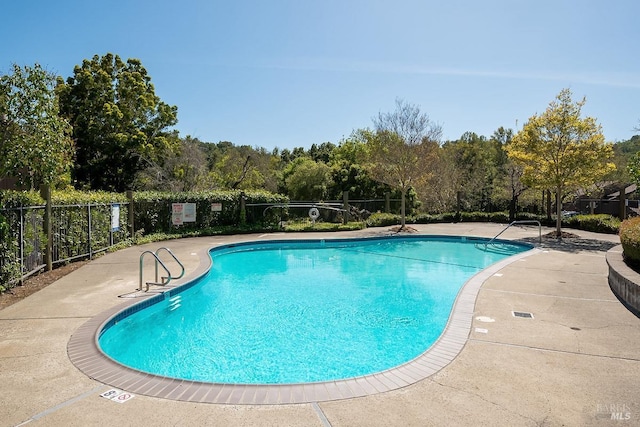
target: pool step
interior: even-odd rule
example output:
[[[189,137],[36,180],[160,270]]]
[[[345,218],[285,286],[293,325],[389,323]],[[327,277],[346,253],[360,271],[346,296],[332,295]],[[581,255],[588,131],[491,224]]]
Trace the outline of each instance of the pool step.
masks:
[[[170,311],[173,311],[177,309],[181,306],[181,296],[179,295],[175,295],[169,299],[169,303],[168,307]]]
[[[163,286],[169,283],[169,282],[171,278],[169,277],[161,277],[161,282],[152,282],[154,281],[146,282],[146,284],[147,286],[152,285]]]

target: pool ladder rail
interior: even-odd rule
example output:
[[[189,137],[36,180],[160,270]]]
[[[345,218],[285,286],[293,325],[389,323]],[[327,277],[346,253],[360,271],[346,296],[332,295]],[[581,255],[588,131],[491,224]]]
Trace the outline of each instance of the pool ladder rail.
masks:
[[[511,226],[515,225],[534,224],[538,226],[538,239],[540,244],[542,242],[541,225],[540,221],[534,220],[517,220],[519,221],[514,221],[509,224],[498,234],[488,241],[484,243],[484,249],[487,249],[487,246],[495,242],[497,238],[510,228]]]
[[[155,281],[151,282],[146,282],[145,292],[148,292],[150,285],[166,286],[172,279],[179,279],[184,276],[185,270],[184,266],[173,253],[171,250],[165,247],[160,247],[154,252],[150,250],[144,251],[140,256],[139,285],[138,291],[142,291],[143,283],[143,268],[145,255],[149,254],[155,259]],[[180,267],[181,271],[179,275],[174,277],[163,261],[161,260],[159,255],[163,251],[167,252]],[[161,277],[160,282],[158,279],[158,266],[161,266],[166,275]]]

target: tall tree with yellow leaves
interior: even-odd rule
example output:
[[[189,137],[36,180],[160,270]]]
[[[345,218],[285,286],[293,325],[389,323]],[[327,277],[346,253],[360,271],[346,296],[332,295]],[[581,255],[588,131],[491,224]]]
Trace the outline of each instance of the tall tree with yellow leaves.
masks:
[[[532,116],[507,147],[508,154],[511,159],[524,167],[522,179],[525,184],[535,188],[554,191],[556,195],[556,235],[561,238],[562,200],[564,195],[571,190],[592,185],[616,168],[612,162],[613,152],[611,144],[605,142],[601,127],[593,117],[581,118],[581,109],[587,100],[572,101],[572,92],[568,89],[563,89],[542,114]]]

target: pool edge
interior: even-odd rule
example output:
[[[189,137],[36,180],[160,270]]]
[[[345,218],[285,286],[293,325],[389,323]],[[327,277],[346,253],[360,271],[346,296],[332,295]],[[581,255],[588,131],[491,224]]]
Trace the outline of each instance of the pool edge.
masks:
[[[511,263],[539,252],[531,245],[524,243],[532,249],[504,259],[482,270],[465,282],[455,300],[447,323],[443,332],[433,345],[416,358],[403,364],[378,373],[342,380],[310,383],[257,385],[209,383],[176,379],[152,375],[123,366],[106,356],[99,348],[97,339],[104,326],[123,311],[154,297],[147,297],[143,300],[129,301],[107,310],[88,321],[75,331],[67,345],[67,353],[73,365],[90,378],[113,387],[137,394],[174,400],[201,403],[263,405],[294,404],[340,400],[376,394],[399,389],[416,383],[438,372],[454,360],[465,346],[470,334],[476,299],[483,283],[494,274]],[[167,289],[167,293],[184,285],[195,281],[207,273],[211,265],[208,249],[202,249],[200,264],[182,283]],[[431,236],[418,234],[414,236],[426,238]],[[462,236],[447,236],[453,238],[470,238]],[[507,241],[511,243],[524,244],[518,241]]]

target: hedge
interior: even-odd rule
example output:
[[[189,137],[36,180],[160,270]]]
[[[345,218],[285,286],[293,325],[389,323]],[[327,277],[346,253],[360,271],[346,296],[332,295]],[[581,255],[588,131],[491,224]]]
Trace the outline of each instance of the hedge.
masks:
[[[490,222],[504,224],[510,223],[508,213],[504,212],[495,212],[491,213],[481,212],[462,212],[458,214],[454,213],[435,214],[437,215],[426,214],[410,215],[405,218],[406,224],[452,223],[459,222]],[[620,222],[617,218],[604,214],[597,215],[578,215],[574,217],[562,220],[563,226],[588,231],[607,234],[617,234],[620,226]],[[367,221],[368,225],[374,227],[397,225],[401,223],[401,216],[396,214],[384,213],[374,213]],[[551,226],[555,226],[555,220],[550,221],[545,217],[526,213],[517,215],[516,220],[535,220],[540,221],[542,225]]]
[[[604,214],[597,214],[593,215],[577,215],[563,220],[562,224],[572,228],[606,234],[617,234],[619,231],[621,223],[619,219],[610,215]]]
[[[626,262],[635,268],[640,267],[640,217],[635,217],[621,222],[619,235],[623,250],[623,255]]]
[[[151,233],[164,233],[185,232],[225,226],[240,226],[246,224],[274,224],[277,220],[277,213],[273,211],[264,212],[267,205],[282,203],[287,203],[288,197],[263,191],[211,191],[209,192],[182,192],[178,193],[146,192],[134,193],[134,222],[136,230],[144,229],[144,234]],[[178,227],[172,224],[172,203],[196,203],[196,221],[184,223]],[[242,197],[247,206],[243,217],[240,209]],[[222,211],[215,211],[212,207],[212,203],[219,203],[222,207]]]
[[[135,236],[131,236],[128,222],[129,212],[129,201],[125,193],[69,191],[52,191],[52,214],[51,219],[53,234],[52,246],[54,264],[66,260],[86,256],[110,247],[119,248],[130,244],[148,234],[152,239],[245,232],[274,229],[279,226],[279,210],[266,210],[267,205],[287,203],[287,197],[262,191],[225,191],[176,193],[134,192],[134,218]],[[46,245],[46,237],[42,226],[45,200],[35,191],[0,191],[0,228],[0,292],[14,284],[22,276],[40,268]],[[172,222],[172,203],[187,203],[196,203],[196,222],[188,222],[175,227]],[[120,203],[119,230],[111,232],[111,203]],[[22,222],[23,261],[21,265],[19,235]],[[221,203],[222,211],[212,210],[212,203]],[[243,204],[247,207],[244,211],[239,207]]]
[[[20,261],[16,258],[17,248],[17,241],[12,235],[9,224],[4,216],[0,213],[0,292],[2,292],[9,288],[9,284],[14,279],[20,275]]]

